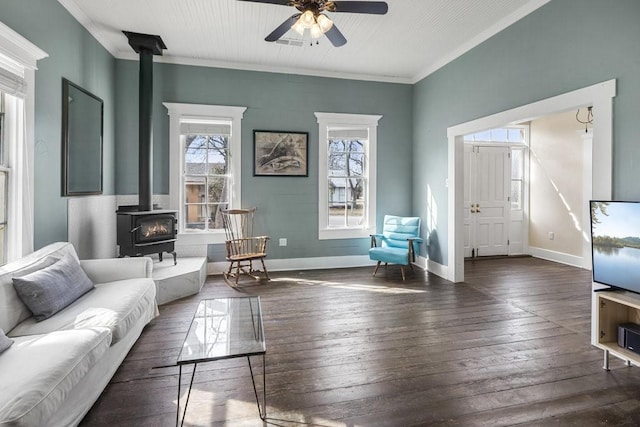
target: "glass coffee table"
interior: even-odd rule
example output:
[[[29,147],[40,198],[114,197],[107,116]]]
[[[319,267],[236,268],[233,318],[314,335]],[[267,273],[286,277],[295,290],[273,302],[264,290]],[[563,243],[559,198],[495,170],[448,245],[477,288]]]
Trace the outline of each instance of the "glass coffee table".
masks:
[[[197,366],[200,363],[239,357],[247,357],[258,410],[261,419],[266,420],[266,378],[265,363],[266,345],[264,335],[260,298],[256,296],[209,299],[200,301],[193,318],[177,360],[179,368],[178,397],[177,406],[176,425],[183,424]],[[263,380],[263,400],[261,408],[251,363],[251,356],[262,356]],[[188,364],[194,364],[183,413],[180,421],[180,404],[182,368]]]

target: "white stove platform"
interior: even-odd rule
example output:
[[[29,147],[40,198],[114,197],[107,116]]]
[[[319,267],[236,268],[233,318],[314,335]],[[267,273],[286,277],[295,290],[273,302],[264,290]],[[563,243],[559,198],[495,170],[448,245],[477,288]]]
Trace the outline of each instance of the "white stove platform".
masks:
[[[156,298],[159,305],[165,304],[172,301],[188,296],[196,294],[200,291],[207,277],[207,257],[187,257],[181,258],[178,254],[177,265],[174,265],[172,256],[165,254],[163,261],[159,262],[157,258],[154,258],[153,271],[152,276],[156,284],[157,293]]]

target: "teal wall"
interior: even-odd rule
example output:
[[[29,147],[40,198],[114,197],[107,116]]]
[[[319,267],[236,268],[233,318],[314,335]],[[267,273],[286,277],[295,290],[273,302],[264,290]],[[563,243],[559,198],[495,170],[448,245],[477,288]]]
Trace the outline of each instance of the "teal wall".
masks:
[[[258,205],[262,214],[264,231],[275,238],[288,237],[289,247],[272,246],[271,257],[278,258],[363,254],[368,244],[364,239],[329,241],[317,241],[317,126],[313,111],[380,114],[378,166],[378,223],[384,213],[427,215],[427,194],[431,194],[437,220],[427,251],[431,259],[447,266],[447,127],[611,79],[618,79],[618,96],[614,99],[613,192],[615,198],[640,200],[640,190],[635,179],[640,150],[635,129],[640,106],[640,1],[634,0],[601,1],[595,0],[554,0],[413,86],[164,64],[156,64],[155,75],[154,129],[155,193],[168,193],[168,120],[162,101],[248,106],[243,123],[243,205]],[[60,197],[61,165],[61,80],[64,76],[105,100],[104,169],[104,194],[137,194],[137,62],[113,59],[56,0],[0,0],[0,20],[50,54],[39,62],[36,75],[35,180],[35,247],[67,238],[65,198]],[[252,129],[298,130],[310,132],[310,176],[306,178],[269,178],[252,176]],[[219,247],[210,251],[217,257]]]
[[[640,108],[640,0],[617,0],[613,3],[594,0],[554,0],[414,85],[413,104],[413,184],[414,214],[427,217],[427,193],[431,190],[437,214],[437,226],[430,236],[429,255],[433,261],[447,265],[447,189],[444,184],[448,174],[447,161],[447,127],[469,121],[611,79],[617,79],[617,95],[614,99],[613,159],[613,195],[615,199],[640,200],[640,190],[636,178],[640,160],[640,145],[637,140]]]
[[[0,0],[0,20],[44,51],[50,56],[39,61],[36,76],[35,111],[35,231],[34,244],[37,249],[51,242],[67,240],[67,200],[61,196],[61,107],[62,77],[68,79],[103,99],[104,103],[104,194],[115,194],[114,162],[115,158],[114,133],[115,59],[55,0]]]
[[[239,106],[247,107],[242,123],[242,206],[258,206],[260,229],[274,239],[269,248],[269,259],[350,255],[365,255],[369,246],[369,239],[318,240],[318,124],[313,112],[329,112],[383,115],[378,128],[377,200],[378,224],[386,212],[405,216],[411,213],[412,85],[359,81],[155,63],[154,68],[154,194],[169,194],[169,124],[167,112],[161,102],[194,103]],[[138,65],[136,61],[116,60],[116,155],[116,190],[118,194],[137,194],[138,82]],[[309,132],[309,177],[253,177],[253,129],[268,130],[288,130]],[[222,258],[220,248],[212,245],[208,253],[212,262]],[[281,236],[288,239],[288,247],[279,247],[276,242]]]

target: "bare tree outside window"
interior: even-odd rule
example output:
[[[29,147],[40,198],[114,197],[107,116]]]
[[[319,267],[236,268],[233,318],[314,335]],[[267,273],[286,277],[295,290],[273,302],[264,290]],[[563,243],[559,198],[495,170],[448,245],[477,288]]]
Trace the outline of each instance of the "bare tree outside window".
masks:
[[[358,226],[362,224],[366,216],[364,194],[365,196],[365,173],[366,161],[365,146],[366,140],[358,139],[340,139],[334,138],[329,140],[328,153],[329,218],[329,227],[341,227]]]
[[[185,174],[184,178],[185,188],[185,225],[187,229],[208,231],[223,228],[220,211],[228,208],[230,199],[229,154],[229,137],[224,135],[209,135],[191,134],[185,136],[185,163],[184,168]]]

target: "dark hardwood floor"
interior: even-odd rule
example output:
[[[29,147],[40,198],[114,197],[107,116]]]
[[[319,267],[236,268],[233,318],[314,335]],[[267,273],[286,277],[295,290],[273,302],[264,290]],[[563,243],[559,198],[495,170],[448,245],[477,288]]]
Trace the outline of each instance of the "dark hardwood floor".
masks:
[[[532,258],[467,261],[465,265],[466,283],[456,285],[424,272],[408,273],[407,281],[402,283],[399,268],[391,266],[373,279],[370,268],[271,273],[273,280],[259,285],[249,281],[237,291],[226,286],[221,278],[210,277],[200,294],[160,307],[160,315],[147,328],[81,425],[85,426],[175,426],[178,371],[174,363],[199,299],[248,294],[261,296],[267,345],[267,426],[493,426],[510,425],[635,426],[640,424],[640,368],[627,366],[613,357],[610,372],[602,370],[603,352],[590,345],[591,284],[589,271]],[[235,359],[198,365],[185,423],[192,426],[261,426],[246,359]],[[188,376],[183,376],[183,383],[188,386]],[[257,371],[261,385],[260,363]]]

